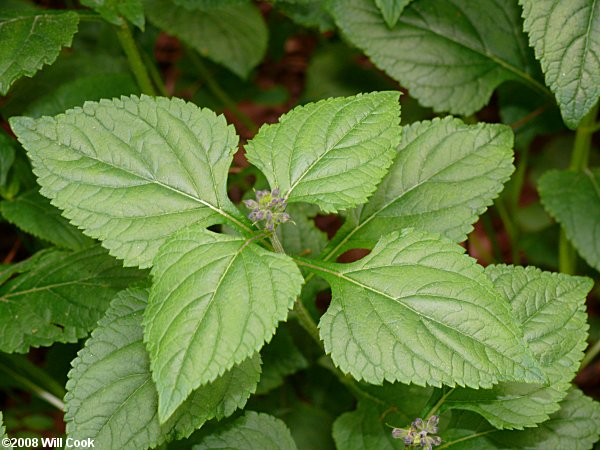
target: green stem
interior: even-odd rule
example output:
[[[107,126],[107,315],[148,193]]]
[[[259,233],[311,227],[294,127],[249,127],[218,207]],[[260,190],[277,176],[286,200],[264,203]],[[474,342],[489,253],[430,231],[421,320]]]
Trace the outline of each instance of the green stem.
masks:
[[[519,202],[521,197],[521,193],[525,181],[525,177],[527,169],[528,164],[529,152],[529,145],[519,152],[519,158],[515,172],[513,178],[513,182],[511,187],[510,198],[510,204],[509,208],[513,213],[518,210]]]
[[[285,254],[285,251],[275,231],[270,236],[270,240],[275,252],[278,253]]]
[[[430,398],[422,413],[421,412],[421,416],[425,421],[437,413],[445,402],[447,398],[451,395],[455,388],[448,388],[444,387],[440,389],[435,389]],[[446,391],[444,390],[449,389]]]
[[[242,123],[251,133],[255,133],[257,130],[256,124],[238,108],[236,103],[216,81],[208,69],[204,64],[201,58],[192,49],[188,49],[188,53],[192,62],[196,67],[196,68],[206,85],[213,95],[219,99],[225,107],[229,109]]]
[[[582,370],[590,364],[600,353],[600,340],[594,344],[587,350],[583,359],[580,366],[580,371]]]
[[[31,372],[31,369],[22,364],[17,364],[13,359],[7,359],[6,355],[2,355],[0,363],[0,371],[1,371],[14,380],[23,388],[60,410],[64,412],[64,404],[58,396],[41,386],[40,378],[49,378],[44,373],[44,377],[41,377],[36,367],[36,375],[30,378],[38,378],[38,380],[33,380],[25,376],[20,373],[24,368],[26,372]],[[56,383],[53,379],[52,383],[46,383],[50,385],[50,390],[56,391]],[[60,388],[62,391],[64,397],[64,390]]]
[[[154,84],[157,88],[160,94],[165,97],[169,97],[170,96],[163,81],[157,68],[154,62],[151,58],[146,52],[142,52],[142,57],[144,61],[145,65]]]
[[[493,226],[492,220],[490,216],[490,212],[482,216],[482,221],[485,232],[491,242],[493,258],[491,262],[495,263],[502,260],[502,252],[500,247],[496,236],[496,232]]]
[[[508,236],[511,249],[512,259],[512,264],[516,265],[520,264],[520,255],[518,245],[518,232],[506,207],[501,197],[495,203],[496,209],[502,221]]]
[[[297,317],[300,324],[324,352],[324,346],[320,336],[318,328],[316,324],[312,318],[309,312],[304,305],[300,297],[299,296],[296,300],[294,307],[294,311]]]
[[[576,131],[571,161],[569,168],[570,170],[579,172],[587,170],[590,151],[592,136],[594,132],[594,127],[599,106],[598,102],[582,120]],[[561,228],[559,243],[559,268],[560,272],[568,274],[574,274],[576,270],[577,255],[575,250],[566,235],[564,228]]]
[[[115,26],[117,36],[126,55],[129,63],[130,68],[136,79],[142,93],[152,96],[156,96],[156,91],[153,85],[149,74],[146,67],[143,62],[127,22],[125,22],[120,26]]]

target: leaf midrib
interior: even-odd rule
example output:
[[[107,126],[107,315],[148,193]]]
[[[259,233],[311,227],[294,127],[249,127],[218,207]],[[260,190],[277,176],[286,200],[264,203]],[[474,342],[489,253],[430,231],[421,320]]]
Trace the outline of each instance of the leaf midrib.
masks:
[[[296,263],[311,269],[329,274],[348,282],[361,288],[374,293],[394,302],[395,304],[399,304],[412,312],[419,317],[424,318],[445,328],[449,328],[455,332],[464,336],[491,350],[495,353],[509,360],[514,364],[524,369],[529,372],[531,368],[522,365],[522,363],[510,358],[488,344],[477,339],[472,336],[466,335],[462,332],[443,323],[441,323],[437,320],[427,316],[395,298],[370,286],[366,285],[343,274],[326,268],[314,265],[302,260],[295,259]],[[510,334],[516,338],[518,338],[514,333],[514,332],[505,326],[505,328]]]

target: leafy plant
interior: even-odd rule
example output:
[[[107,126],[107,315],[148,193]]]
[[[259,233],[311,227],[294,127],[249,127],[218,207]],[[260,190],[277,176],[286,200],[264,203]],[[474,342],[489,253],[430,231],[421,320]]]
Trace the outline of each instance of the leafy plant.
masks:
[[[23,388],[64,411],[67,437],[93,440],[97,449],[181,448],[292,449],[296,448],[383,449],[405,448],[590,449],[600,437],[600,405],[572,384],[575,377],[600,351],[598,342],[586,353],[589,326],[585,301],[600,265],[600,248],[593,237],[600,224],[597,169],[589,169],[599,99],[600,11],[593,2],[517,1],[416,0],[396,2],[381,0],[280,0],[272,6],[302,25],[337,30],[428,109],[411,106],[389,80],[377,75],[363,78],[389,87],[363,90],[337,79],[345,71],[325,73],[309,66],[306,97],[318,97],[318,77],[326,77],[325,89],[345,94],[297,106],[258,129],[211,73],[226,69],[237,76],[233,84],[252,83],[252,70],[265,58],[271,19],[249,1],[177,0],[80,1],[93,11],[18,9],[0,13],[0,93],[12,92],[0,109],[17,141],[0,133],[0,214],[27,246],[27,257],[13,263],[18,246],[0,267],[0,367],[9,388]],[[226,106],[228,117],[172,94],[146,48],[162,29],[185,44],[183,51],[214,99]],[[528,181],[529,149],[537,136],[561,121],[575,132],[570,167],[535,165],[542,205],[530,212],[519,205]],[[560,225],[558,272],[519,265],[521,258],[536,260],[536,252],[525,252],[527,229],[553,231],[545,209]],[[70,371],[39,367],[20,355],[38,347],[62,348],[72,361]],[[373,71],[339,42],[323,48],[322,66]],[[89,21],[113,31],[131,71],[108,44],[86,53],[85,32],[100,37]],[[476,114],[497,92],[493,102],[505,124],[480,122]],[[504,226],[510,256],[505,258],[496,239],[492,212]],[[102,75],[83,69],[91,60],[116,63]],[[7,414],[0,414],[0,437],[13,437]],[[485,255],[478,222],[486,228],[492,255]],[[239,128],[242,132],[243,166],[232,163],[240,147]],[[576,249],[591,267],[577,272]],[[76,38],[74,54],[57,55]],[[323,232],[323,219],[339,223]],[[30,80],[41,67],[59,61]]]

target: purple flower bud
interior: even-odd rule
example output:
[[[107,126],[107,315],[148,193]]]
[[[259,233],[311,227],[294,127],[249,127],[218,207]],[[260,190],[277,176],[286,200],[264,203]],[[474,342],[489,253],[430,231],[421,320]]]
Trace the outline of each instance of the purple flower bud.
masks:
[[[265,216],[267,221],[271,221],[273,218],[273,213],[271,211],[267,210],[265,214]]]
[[[274,232],[274,223],[270,222],[267,222],[266,224],[266,228],[267,230],[272,232],[273,230]]]
[[[263,220],[265,214],[264,211],[260,210],[256,213],[257,220]]]
[[[404,444],[408,446],[413,444],[413,440],[412,435],[409,434],[409,435],[404,438]]]
[[[419,430],[422,430],[424,426],[423,420],[420,418],[416,418],[412,423],[412,427]]]
[[[248,199],[250,200],[244,200],[243,202],[247,208],[252,209],[254,209],[258,207],[259,206],[257,202],[254,200]]]
[[[404,436],[407,432],[406,430],[398,428],[394,428],[392,431],[392,436],[394,439],[398,439]]]
[[[286,222],[290,220],[290,216],[289,214],[284,212],[284,213],[281,214],[280,221],[282,223]]]
[[[272,195],[275,196],[279,196],[280,194],[280,190],[279,188],[275,188],[274,190],[273,188]]]
[[[437,436],[433,436],[435,437],[431,437],[431,443],[436,446],[439,446],[442,442],[442,441],[441,437]]]
[[[258,190],[260,191],[256,191],[256,198],[259,200],[266,196],[268,193],[268,191],[264,190]]]
[[[428,449],[431,450],[431,446],[429,446],[427,441],[426,434],[424,435],[426,436],[421,436],[420,439],[420,443],[421,447],[425,448],[426,446],[430,448]]]

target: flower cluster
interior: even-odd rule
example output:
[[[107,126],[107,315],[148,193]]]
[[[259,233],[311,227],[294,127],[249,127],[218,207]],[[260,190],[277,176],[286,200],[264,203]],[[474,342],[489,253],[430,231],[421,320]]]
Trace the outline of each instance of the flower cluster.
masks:
[[[442,440],[439,436],[431,436],[438,432],[438,428],[439,416],[432,415],[426,422],[419,418],[415,419],[412,423],[409,429],[394,428],[392,431],[393,438],[398,439],[403,439],[406,447],[413,448],[420,448],[426,450],[432,450],[433,446],[437,446],[441,444]]]
[[[265,229],[271,232],[274,231],[277,226],[290,220],[289,214],[285,212],[287,206],[287,202],[285,197],[280,196],[280,190],[277,187],[270,192],[266,190],[256,191],[256,200],[245,200],[244,203],[251,211],[247,217],[255,223],[265,220]]]

